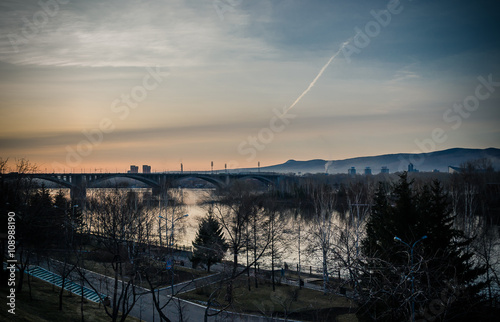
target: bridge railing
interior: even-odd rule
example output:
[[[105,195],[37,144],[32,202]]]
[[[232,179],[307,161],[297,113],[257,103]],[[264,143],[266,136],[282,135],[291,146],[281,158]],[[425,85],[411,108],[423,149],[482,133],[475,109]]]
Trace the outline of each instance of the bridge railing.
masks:
[[[81,175],[158,175],[162,174],[195,175],[288,175],[286,174],[277,172],[259,171],[258,170],[252,171],[225,170],[221,170],[193,171],[165,171],[146,173],[113,172],[80,172],[76,171],[68,172],[49,172],[38,170],[38,171],[31,173],[20,174],[21,175],[32,176],[46,175],[47,176],[58,176]],[[13,172],[8,173],[3,173],[0,175],[18,175],[20,173]]]

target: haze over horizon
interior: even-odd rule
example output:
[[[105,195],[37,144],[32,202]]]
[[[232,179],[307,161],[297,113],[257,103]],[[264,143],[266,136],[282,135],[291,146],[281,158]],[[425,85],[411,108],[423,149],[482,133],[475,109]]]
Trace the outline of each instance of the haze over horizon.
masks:
[[[132,165],[150,164],[153,170],[181,170],[209,170],[213,160],[215,169],[257,167],[282,163],[288,160],[333,160],[394,153],[422,153],[458,147],[475,148],[500,147],[500,41],[497,33],[500,29],[500,6],[492,1],[351,1],[183,0],[160,0],[89,1],[44,0],[27,2],[3,1],[0,7],[0,94],[0,158],[24,158],[49,171],[96,169],[125,171]]]

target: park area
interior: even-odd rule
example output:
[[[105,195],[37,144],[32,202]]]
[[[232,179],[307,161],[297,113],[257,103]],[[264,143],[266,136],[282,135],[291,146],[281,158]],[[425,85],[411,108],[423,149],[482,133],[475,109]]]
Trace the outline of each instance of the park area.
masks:
[[[183,299],[206,305],[211,294],[216,292],[211,301],[211,306],[216,309],[222,309],[226,308],[231,311],[242,313],[261,315],[269,317],[308,321],[334,321],[351,322],[358,321],[355,314],[356,310],[356,304],[348,299],[331,293],[325,294],[319,291],[280,283],[276,285],[275,291],[273,291],[271,282],[262,280],[256,289],[252,279],[251,291],[248,287],[248,282],[246,277],[240,277],[233,282],[233,300],[230,306],[227,300],[227,287],[222,287],[217,283],[199,288],[189,292],[177,295]]]

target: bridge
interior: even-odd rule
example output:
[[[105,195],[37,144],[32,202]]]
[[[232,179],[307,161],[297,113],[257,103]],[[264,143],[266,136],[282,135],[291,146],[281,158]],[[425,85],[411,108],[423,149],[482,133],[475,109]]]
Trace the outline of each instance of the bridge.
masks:
[[[71,199],[82,200],[86,199],[86,189],[102,187],[105,181],[120,178],[126,178],[139,181],[152,188],[153,194],[157,194],[162,188],[169,187],[175,187],[177,182],[181,180],[191,178],[200,179],[212,184],[218,188],[228,187],[233,181],[251,179],[257,180],[267,185],[277,186],[285,175],[277,173],[259,172],[235,173],[211,172],[174,172],[152,173],[32,173],[24,174],[12,173],[0,175],[2,179],[7,180],[15,179],[21,177],[43,180],[55,183],[61,187],[70,188]]]

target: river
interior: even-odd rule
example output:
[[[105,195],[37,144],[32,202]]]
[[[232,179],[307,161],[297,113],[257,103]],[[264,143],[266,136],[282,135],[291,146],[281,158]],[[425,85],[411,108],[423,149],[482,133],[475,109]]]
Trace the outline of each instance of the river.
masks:
[[[178,188],[174,188],[172,192],[178,195],[182,200],[183,206],[175,209],[174,218],[179,218],[175,223],[175,243],[182,246],[191,247],[196,235],[201,219],[207,215],[207,209],[203,205],[203,201],[210,200],[210,197],[214,190],[210,189]],[[291,269],[295,269],[299,260],[299,241],[297,233],[297,222],[290,220],[285,228],[289,232],[294,231],[294,236],[287,236],[290,240],[288,244],[282,252],[281,257],[277,262],[276,266],[280,267],[286,262]],[[306,250],[307,245],[306,238],[306,234],[309,227],[307,223],[301,222],[301,238],[300,242],[302,270],[309,271],[311,266],[313,272],[320,272],[321,258],[309,255],[307,257]],[[155,204],[151,211],[155,217],[161,216],[169,219],[167,224],[159,218],[156,227],[152,228],[157,239],[158,239],[158,224],[162,224],[161,234],[163,243],[165,242],[165,238],[170,232],[172,211],[172,207],[161,207]],[[133,191],[140,196],[148,195],[152,192],[150,188],[128,188],[123,191]],[[112,189],[114,188],[87,188],[87,198],[91,198],[96,193],[100,190]],[[261,268],[270,266],[270,260],[264,259],[260,261]],[[246,263],[246,253],[242,253],[239,262]],[[89,213],[87,208],[85,216],[90,219],[93,215]],[[55,195],[59,189],[51,189],[51,194]],[[69,189],[62,189],[68,197],[69,197]],[[232,259],[228,252],[227,259]],[[167,226],[169,231],[164,230]],[[165,215],[165,211],[170,212]]]

